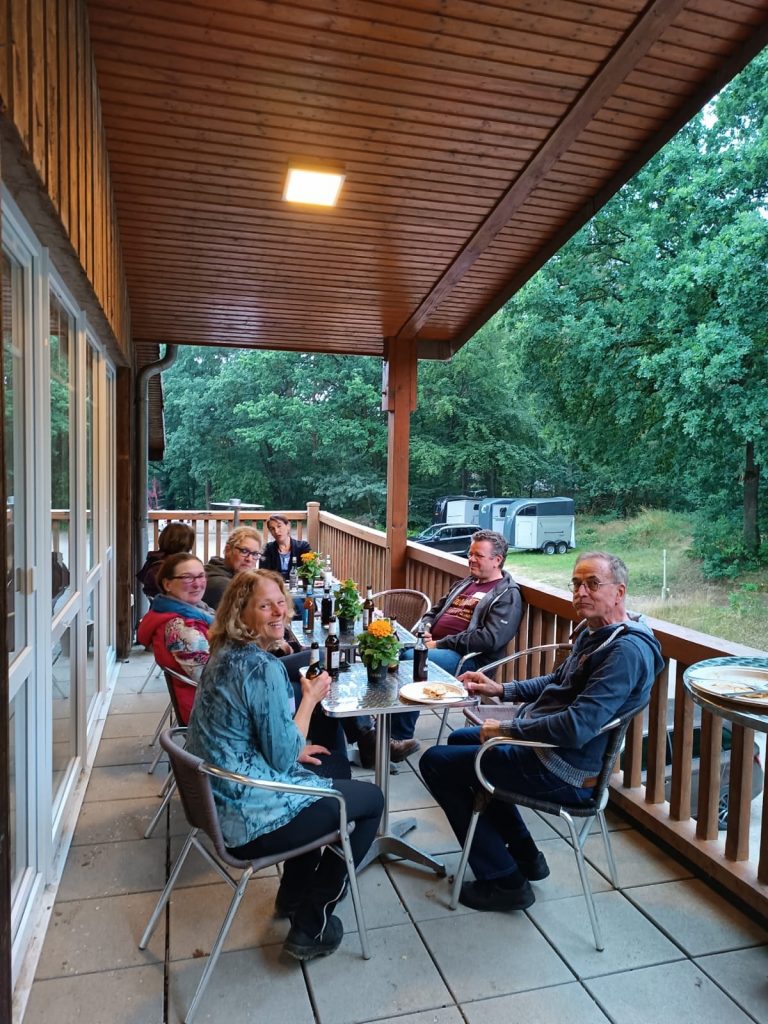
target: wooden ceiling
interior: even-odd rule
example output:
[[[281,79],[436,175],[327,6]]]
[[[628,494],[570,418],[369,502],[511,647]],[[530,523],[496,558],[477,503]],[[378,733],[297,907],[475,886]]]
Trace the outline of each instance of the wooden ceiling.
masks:
[[[443,358],[453,353],[553,252],[768,40],[768,0],[500,0],[496,3],[453,0],[217,0],[89,0],[89,15],[137,342],[212,344],[382,355],[384,338],[417,339],[419,356]],[[287,166],[292,156],[345,164],[346,180],[338,207],[326,210],[290,206],[280,200]]]

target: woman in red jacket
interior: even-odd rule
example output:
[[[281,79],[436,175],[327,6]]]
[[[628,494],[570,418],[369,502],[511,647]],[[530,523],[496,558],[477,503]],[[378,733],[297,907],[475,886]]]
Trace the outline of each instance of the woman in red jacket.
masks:
[[[152,649],[156,660],[162,668],[169,668],[198,681],[209,656],[208,632],[213,620],[213,611],[201,601],[206,585],[205,571],[201,560],[185,552],[166,557],[156,576],[159,592],[153,601],[150,611],[142,618],[137,631],[138,642]],[[173,685],[181,724],[186,726],[193,704],[196,687],[174,679]]]

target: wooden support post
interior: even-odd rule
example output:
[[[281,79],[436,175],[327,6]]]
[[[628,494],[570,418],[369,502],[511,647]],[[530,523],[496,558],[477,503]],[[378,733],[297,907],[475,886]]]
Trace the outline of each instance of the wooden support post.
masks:
[[[396,342],[392,339],[385,339],[385,357],[382,387],[382,408],[388,415],[387,510],[387,564],[386,569],[387,587],[397,588],[406,586],[406,545],[408,517],[410,415],[416,408],[417,362],[415,341]]]
[[[307,502],[307,534],[306,538],[313,551],[318,551],[320,526],[319,521],[320,503],[315,501]]]
[[[133,374],[131,369],[118,368],[116,380],[116,478],[115,482],[116,498],[116,519],[118,524],[126,524],[135,522],[133,510],[134,483],[133,432]],[[116,568],[116,651],[118,659],[128,657],[132,646],[134,625],[131,598],[136,582],[135,574],[139,567],[134,566],[134,540],[131,529],[122,529],[118,526],[119,542],[115,545]]]

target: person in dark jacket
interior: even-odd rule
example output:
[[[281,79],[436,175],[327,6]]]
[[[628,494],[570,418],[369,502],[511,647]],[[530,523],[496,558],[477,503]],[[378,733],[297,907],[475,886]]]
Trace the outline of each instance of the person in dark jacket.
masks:
[[[474,652],[478,656],[464,664],[466,669],[479,668],[504,656],[507,646],[516,635],[522,618],[523,602],[519,586],[503,568],[508,546],[502,535],[494,531],[482,530],[473,534],[468,556],[470,575],[457,583],[422,619],[413,629],[424,628],[426,645],[429,650],[429,660],[451,673],[455,672],[463,656]],[[412,739],[419,712],[394,715],[392,725],[392,738],[398,742],[409,741],[416,751],[419,745]],[[413,657],[409,649],[404,657]]]
[[[281,514],[273,514],[268,520],[266,526],[274,539],[265,545],[261,558],[261,567],[280,573],[285,581],[289,580],[290,570],[295,558],[297,566],[301,564],[301,555],[310,551],[311,547],[307,541],[294,538],[290,533],[290,523],[287,517]]]
[[[259,532],[252,527],[244,526],[235,529],[230,533],[226,542],[223,557],[213,556],[205,566],[207,581],[204,597],[204,601],[212,608],[217,608],[230,582],[239,571],[258,569],[261,552],[261,540]]]
[[[193,527],[181,522],[170,522],[160,533],[158,539],[158,549],[149,551],[144,564],[137,574],[137,578],[142,585],[145,596],[150,600],[160,592],[157,584],[156,575],[165,558],[175,553],[188,553],[192,551],[195,545],[195,533]]]
[[[646,706],[654,680],[663,667],[660,645],[647,625],[626,611],[627,568],[621,559],[603,552],[590,552],[577,559],[571,583],[576,616],[586,621],[568,658],[552,672],[529,680],[500,684],[478,671],[469,671],[460,677],[469,692],[501,698],[504,702],[523,702],[517,716],[505,723],[488,718],[482,728],[460,729],[450,735],[448,745],[430,748],[419,761],[423,780],[445,812],[459,842],[464,843],[473,808],[474,794],[479,787],[474,766],[478,747],[492,737],[505,736],[552,745],[545,748],[504,744],[487,752],[482,763],[485,774],[494,785],[534,797],[574,804],[590,800],[609,737],[600,731],[614,719]],[[477,880],[463,884],[459,902],[478,910],[524,910],[536,900],[530,882],[546,878],[550,870],[516,807],[492,800],[480,816],[468,861]]]

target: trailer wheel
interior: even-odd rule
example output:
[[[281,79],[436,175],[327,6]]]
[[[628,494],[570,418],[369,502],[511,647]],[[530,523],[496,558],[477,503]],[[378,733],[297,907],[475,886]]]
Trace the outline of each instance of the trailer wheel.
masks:
[[[547,555],[554,555],[556,552],[556,545],[552,542],[548,542],[543,545],[542,551]]]
[[[566,554],[568,550],[568,546],[566,542],[561,541],[557,545],[557,553],[561,555]]]

